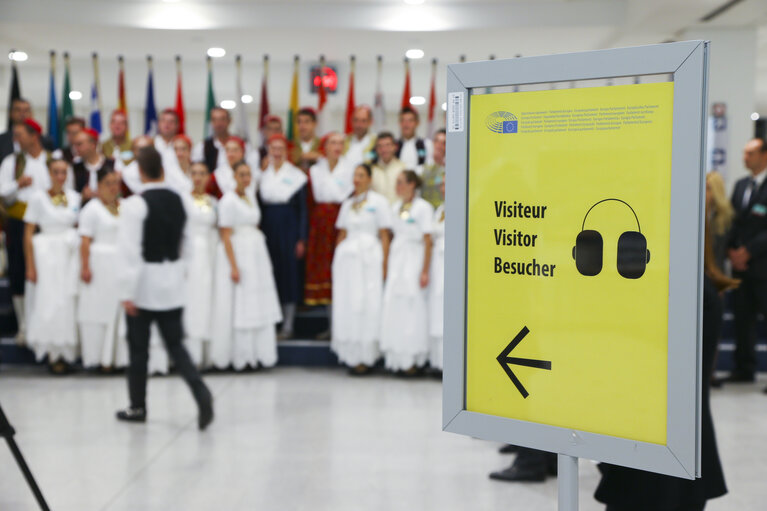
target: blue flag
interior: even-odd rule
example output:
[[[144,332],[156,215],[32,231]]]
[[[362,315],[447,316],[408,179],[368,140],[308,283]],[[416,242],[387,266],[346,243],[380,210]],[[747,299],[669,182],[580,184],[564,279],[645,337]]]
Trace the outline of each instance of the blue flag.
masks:
[[[152,70],[150,67],[148,77],[146,98],[145,115],[145,120],[144,133],[147,135],[154,136],[157,132],[157,115],[154,98],[153,85],[153,77]]]
[[[48,135],[53,142],[55,148],[59,148],[61,144],[60,134],[58,119],[58,110],[55,89],[55,81],[53,65],[50,72],[49,87],[49,100],[47,120]]]
[[[95,83],[93,83],[91,91],[91,104],[90,123],[90,128],[97,131],[100,135],[102,131],[101,116],[99,105],[98,90]]]

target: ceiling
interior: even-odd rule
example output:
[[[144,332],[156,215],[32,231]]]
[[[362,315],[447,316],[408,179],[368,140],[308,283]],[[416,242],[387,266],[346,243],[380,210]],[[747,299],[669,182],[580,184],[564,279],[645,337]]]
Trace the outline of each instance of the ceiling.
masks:
[[[701,23],[700,18],[727,2],[721,0],[425,0],[422,5],[407,5],[401,0],[180,0],[171,3],[160,0],[0,0],[0,47],[21,49],[29,54],[29,61],[20,64],[24,93],[40,104],[47,100],[48,50],[69,51],[72,56],[73,86],[86,91],[91,79],[90,53],[97,49],[101,60],[102,90],[115,90],[116,55],[125,55],[130,100],[143,101],[146,54],[154,55],[158,106],[171,103],[175,84],[173,59],[176,54],[183,56],[185,96],[190,107],[203,109],[205,82],[205,51],[213,45],[227,49],[227,56],[215,61],[217,96],[234,95],[234,54],[243,54],[245,91],[256,95],[262,74],[261,57],[268,52],[271,60],[270,81],[272,100],[287,105],[292,56],[299,53],[304,63],[315,62],[321,53],[345,71],[349,54],[357,55],[357,95],[373,99],[376,54],[385,57],[384,87],[389,104],[396,104],[402,89],[402,58],[407,48],[423,48],[426,58],[413,62],[413,88],[428,94],[429,59],[439,58],[439,80],[444,76],[444,64],[457,61],[462,54],[470,60],[486,59],[491,54],[499,58],[655,43],[680,38],[685,30],[703,27],[758,27],[757,107],[767,116],[767,0],[743,0],[711,22]],[[0,66],[0,97],[7,97],[8,65]],[[106,104],[115,103],[114,93],[104,94]],[[343,108],[343,98],[335,99],[336,108]]]

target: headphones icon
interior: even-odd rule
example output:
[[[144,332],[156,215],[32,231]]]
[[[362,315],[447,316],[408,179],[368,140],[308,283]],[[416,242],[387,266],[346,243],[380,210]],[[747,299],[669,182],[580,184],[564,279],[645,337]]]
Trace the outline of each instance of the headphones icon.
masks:
[[[618,241],[617,250],[617,268],[620,275],[628,279],[638,279],[644,274],[647,264],[650,260],[650,252],[647,248],[646,238],[642,234],[638,218],[632,207],[622,199],[608,198],[595,203],[587,212],[582,224],[582,230],[578,235],[572,253],[578,271],[585,276],[595,276],[601,272],[603,261],[603,240],[601,234],[594,230],[585,230],[585,224],[588,216],[593,209],[604,202],[615,201],[623,204],[630,209],[635,218],[637,225],[637,231],[627,231],[622,233]]]

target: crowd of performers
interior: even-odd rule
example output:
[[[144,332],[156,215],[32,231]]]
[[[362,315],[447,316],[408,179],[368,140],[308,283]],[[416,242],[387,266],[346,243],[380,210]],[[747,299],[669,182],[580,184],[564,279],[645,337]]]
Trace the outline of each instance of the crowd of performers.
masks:
[[[297,306],[326,306],[332,350],[352,374],[368,374],[381,359],[388,370],[408,375],[419,374],[426,367],[441,372],[444,238],[444,181],[445,131],[439,131],[430,139],[417,138],[418,113],[408,107],[399,113],[400,135],[371,132],[372,112],[367,106],[354,110],[352,135],[332,132],[319,139],[315,112],[308,108],[298,111],[296,143],[286,140],[280,117],[268,117],[260,148],[229,134],[230,112],[218,107],[211,112],[212,136],[197,144],[178,132],[179,122],[173,109],[161,112],[157,136],[128,139],[126,115],[116,110],[110,120],[111,137],[104,142],[77,117],[66,120],[67,148],[52,153],[27,101],[18,99],[11,108],[12,132],[0,135],[0,187],[11,289],[19,330],[17,338],[58,374],[69,372],[79,358],[84,367],[107,371],[127,365],[126,329],[115,265],[138,249],[131,241],[137,236],[120,219],[140,213],[121,208],[121,198],[146,192],[134,156],[141,147],[153,145],[162,156],[166,184],[181,196],[188,216],[182,256],[186,264],[185,342],[195,363],[203,368],[245,370],[277,364],[277,340],[292,338]],[[166,374],[169,362],[157,331],[152,332],[149,372]],[[145,221],[144,234],[153,228]]]

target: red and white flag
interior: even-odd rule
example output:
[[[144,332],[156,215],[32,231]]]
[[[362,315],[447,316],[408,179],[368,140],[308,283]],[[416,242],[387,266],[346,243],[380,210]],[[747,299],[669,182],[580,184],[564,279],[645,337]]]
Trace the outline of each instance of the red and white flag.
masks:
[[[353,54],[350,59],[350,75],[346,109],[344,134],[351,134],[353,130],[352,125],[352,119],[355,106],[355,93],[354,89],[355,71],[355,62],[356,60]]]

